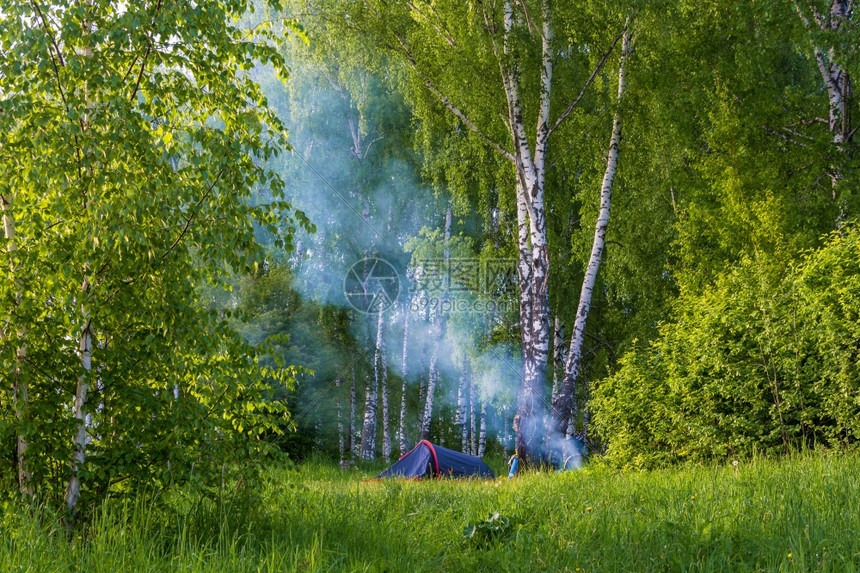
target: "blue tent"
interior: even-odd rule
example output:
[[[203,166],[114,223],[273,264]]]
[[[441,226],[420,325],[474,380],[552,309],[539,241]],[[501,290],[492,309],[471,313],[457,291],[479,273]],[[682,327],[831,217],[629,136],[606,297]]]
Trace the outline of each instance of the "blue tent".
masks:
[[[441,477],[464,478],[496,478],[495,474],[480,458],[435,445],[423,439],[411,450],[405,454],[394,464],[377,476],[377,478],[401,477],[408,478],[424,478]]]

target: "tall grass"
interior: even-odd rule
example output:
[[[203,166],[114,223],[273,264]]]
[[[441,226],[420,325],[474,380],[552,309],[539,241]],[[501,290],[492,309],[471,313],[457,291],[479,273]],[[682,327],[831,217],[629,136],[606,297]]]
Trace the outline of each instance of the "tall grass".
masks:
[[[25,571],[498,571],[657,571],[852,571],[860,569],[860,458],[856,455],[810,454],[777,461],[760,459],[734,466],[687,467],[640,473],[618,473],[597,463],[577,472],[528,474],[511,481],[361,481],[375,474],[377,467],[346,470],[315,461],[293,470],[272,470],[264,487],[256,491],[241,487],[215,499],[181,496],[129,503],[112,502],[99,509],[87,526],[69,539],[54,517],[43,511],[32,514],[7,505],[0,515],[0,570]],[[495,460],[496,469],[503,470],[503,461]]]

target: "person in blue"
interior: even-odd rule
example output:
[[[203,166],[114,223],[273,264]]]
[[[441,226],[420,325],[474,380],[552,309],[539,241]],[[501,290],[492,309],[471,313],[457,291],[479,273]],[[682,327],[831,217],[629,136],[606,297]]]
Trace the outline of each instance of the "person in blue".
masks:
[[[518,451],[516,448],[513,456],[509,459],[508,463],[509,467],[509,472],[508,479],[512,479],[516,473],[518,468]],[[519,422],[520,418],[519,414],[514,416],[512,426],[513,424],[514,434],[516,437],[519,433]]]

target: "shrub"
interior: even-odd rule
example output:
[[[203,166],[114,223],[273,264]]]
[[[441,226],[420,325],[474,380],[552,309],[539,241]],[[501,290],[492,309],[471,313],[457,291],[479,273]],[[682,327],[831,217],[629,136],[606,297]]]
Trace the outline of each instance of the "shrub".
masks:
[[[860,324],[857,311],[860,300],[860,241],[856,226],[828,237],[823,248],[805,254],[795,266],[751,257],[740,261],[700,293],[682,293],[675,308],[677,320],[661,325],[658,337],[647,345],[637,344],[621,361],[619,370],[596,385],[593,405],[597,430],[608,443],[608,456],[616,463],[628,466],[651,466],[679,460],[743,456],[754,451],[778,453],[800,447],[850,445],[860,436],[860,412],[858,362],[860,355]]]

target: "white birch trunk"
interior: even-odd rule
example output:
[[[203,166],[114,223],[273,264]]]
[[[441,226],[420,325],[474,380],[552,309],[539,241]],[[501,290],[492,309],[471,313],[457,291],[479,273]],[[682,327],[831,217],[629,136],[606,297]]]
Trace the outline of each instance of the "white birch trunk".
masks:
[[[91,282],[90,278],[87,274],[88,261],[85,265],[85,273],[81,289],[81,318],[83,324],[79,339],[79,356],[83,372],[78,378],[75,395],[73,411],[77,424],[73,455],[70,461],[71,476],[65,494],[65,499],[69,512],[74,516],[80,496],[81,484],[79,471],[86,458],[87,434],[87,394],[89,387],[92,370],[92,327],[89,303],[86,299],[90,296]],[[82,131],[88,130],[89,111],[93,107],[89,97],[87,82],[83,83],[83,91],[87,109],[81,120]],[[93,50],[91,46],[85,46],[82,50],[83,59],[91,59],[93,55]],[[85,32],[90,33],[92,23],[85,21],[83,25]],[[85,206],[86,210],[90,211],[90,199],[88,198]],[[85,2],[85,9],[89,7],[90,2]]]
[[[501,415],[501,421],[502,427],[499,433],[498,438],[503,448],[506,459],[507,458],[511,445],[511,439],[510,435],[511,431],[511,426],[509,423],[511,420],[509,408],[507,406],[502,408]]]
[[[472,455],[477,455],[477,443],[478,439],[476,433],[477,429],[476,414],[476,384],[471,374],[468,381],[469,387],[469,433],[470,449],[469,453]]]
[[[442,412],[440,410],[439,414],[437,423],[438,423],[439,432],[438,436],[438,442],[440,446],[445,446],[445,442],[444,423]]]
[[[545,158],[548,147],[552,62],[550,45],[552,34],[548,2],[542,3],[542,58],[540,103],[534,155],[529,147],[519,92],[519,74],[516,64],[509,66],[501,64],[508,107],[509,121],[513,139],[517,181],[519,276],[521,305],[520,320],[524,369],[518,407],[520,426],[517,437],[517,451],[524,465],[536,462],[540,454],[540,441],[542,433],[543,397],[550,338],[548,298],[549,261],[544,204],[544,182]],[[505,4],[505,54],[510,56],[509,41],[514,22],[512,4],[508,0]]]
[[[425,383],[424,372],[423,369],[419,375],[418,386],[418,406],[419,410],[418,415],[418,434],[420,439],[423,439],[424,416],[426,405],[426,390],[427,386]],[[424,312],[421,324],[423,335],[422,348],[421,357],[426,357],[430,355],[432,351],[427,339],[429,333],[433,327],[433,318],[430,311],[430,304],[424,306]],[[428,295],[427,290],[422,290],[422,297],[426,300]],[[421,364],[421,368],[424,369],[424,364]]]
[[[84,322],[79,339],[79,355],[83,372],[78,378],[74,404],[74,416],[77,421],[77,430],[74,442],[74,451],[71,463],[72,476],[68,484],[65,496],[65,500],[69,511],[74,514],[80,495],[81,482],[78,471],[85,461],[87,441],[87,414],[86,410],[87,396],[92,370],[92,336],[89,307],[84,303],[81,310]],[[84,297],[88,295],[90,288],[90,280],[86,278],[81,290]]]
[[[564,356],[565,352],[564,345],[564,326],[559,317],[555,317],[554,333],[553,356],[553,384],[551,398],[552,402],[556,401],[564,367]]]
[[[374,460],[376,447],[377,413],[378,391],[375,376],[373,382],[366,376],[366,392],[364,418],[361,436],[360,458],[363,460]]]
[[[460,434],[462,429],[465,427],[464,422],[464,411],[465,407],[463,395],[464,376],[462,370],[460,373],[460,379],[458,384],[457,405],[454,415],[454,419],[453,422],[458,434]]]
[[[401,455],[407,452],[409,447],[406,429],[406,408],[407,404],[406,400],[407,390],[408,362],[408,346],[409,324],[410,308],[403,306],[403,336],[402,359],[401,370],[402,382],[400,412],[398,437],[399,447]]]
[[[341,390],[342,382],[340,378],[337,378],[335,384],[337,389],[338,397],[336,404],[337,416],[337,429],[339,452],[339,462],[344,462],[345,451],[344,428],[342,416],[342,411]]]
[[[358,440],[356,440],[356,397],[356,382],[354,366],[351,370],[351,381],[349,401],[348,443],[348,449],[353,459],[359,457]]]
[[[385,330],[384,311],[380,311],[378,317],[377,334],[376,355],[375,360],[378,365],[376,374],[378,380],[382,401],[382,415],[383,435],[382,454],[384,460],[389,461],[391,454],[391,442],[389,412],[389,398],[388,377],[387,360],[385,342]]]
[[[848,107],[851,93],[851,84],[850,77],[843,64],[839,62],[834,48],[822,49],[813,38],[813,54],[828,95],[828,128],[831,134],[832,141],[840,157],[844,157],[854,133],[851,128]],[[811,33],[814,38],[820,31],[830,34],[846,34],[850,28],[849,19],[854,9],[853,0],[831,0],[828,14],[822,15],[816,6],[810,2],[814,25],[798,5],[798,11],[808,29],[819,28]],[[837,227],[841,226],[848,218],[846,202],[840,196],[838,185],[844,176],[843,160],[837,159],[831,166],[829,175],[831,182],[833,200],[839,202],[840,212],[837,222]],[[830,44],[837,45],[841,43],[834,38]],[[847,39],[841,39],[843,44]]]
[[[434,344],[430,359],[427,385],[425,391],[425,404],[423,410],[423,416],[420,435],[422,439],[429,440],[431,423],[433,411],[435,388],[438,374],[437,369],[437,365],[439,345]],[[435,331],[437,339],[441,336],[441,317],[437,316],[435,323]]]
[[[426,387],[423,374],[419,378],[419,391],[418,398],[419,402],[418,423],[418,432],[420,439],[423,439],[424,416],[426,397]]]
[[[29,389],[27,380],[22,376],[22,367],[26,358],[26,328],[20,325],[15,328],[17,337],[16,356],[16,364],[13,371],[13,399],[16,418],[19,425],[23,425],[26,409],[29,402]],[[11,255],[10,268],[14,289],[14,303],[16,307],[20,306],[23,298],[23,286],[14,261],[17,246],[15,222],[11,198],[0,195],[0,205],[2,212],[3,225],[7,252]],[[25,497],[32,497],[33,493],[31,478],[27,461],[27,451],[30,443],[20,429],[16,438],[16,454],[19,490]],[[5,333],[0,330],[0,338],[5,337]]]
[[[553,405],[553,431],[557,436],[566,433],[572,409],[575,401],[576,387],[580,372],[580,365],[584,342],[586,325],[591,305],[592,296],[605,244],[605,238],[609,222],[612,189],[617,168],[622,129],[620,108],[617,108],[614,115],[612,132],[606,166],[601,188],[600,209],[595,228],[593,244],[582,287],[562,384],[557,399]],[[625,88],[625,66],[630,47],[630,33],[626,30],[623,36],[621,61],[619,67],[617,100],[620,104]]]
[[[480,432],[478,440],[477,456],[482,457],[484,456],[486,448],[487,428],[486,417],[486,405],[482,402],[481,407]]]
[[[421,439],[429,439],[431,422],[433,413],[435,387],[439,377],[438,367],[437,367],[439,352],[444,336],[445,317],[439,304],[435,318],[434,338],[433,347],[430,359],[426,397],[421,428]],[[442,299],[443,303],[449,295],[449,282],[450,242],[452,219],[452,205],[449,201],[446,211],[444,238],[444,273]]]
[[[554,343],[554,379],[552,397],[552,404],[556,403],[562,382],[566,359],[566,350],[564,336],[564,325],[557,316],[555,320]],[[577,416],[577,403],[574,386],[573,392],[574,392],[568,423],[565,433],[565,437],[568,438],[574,436]]]
[[[466,359],[464,359],[460,376],[460,382],[458,388],[458,399],[457,410],[455,416],[455,424],[458,428],[461,436],[461,451],[465,453],[469,453],[468,412],[468,388],[467,383],[468,379]]]

